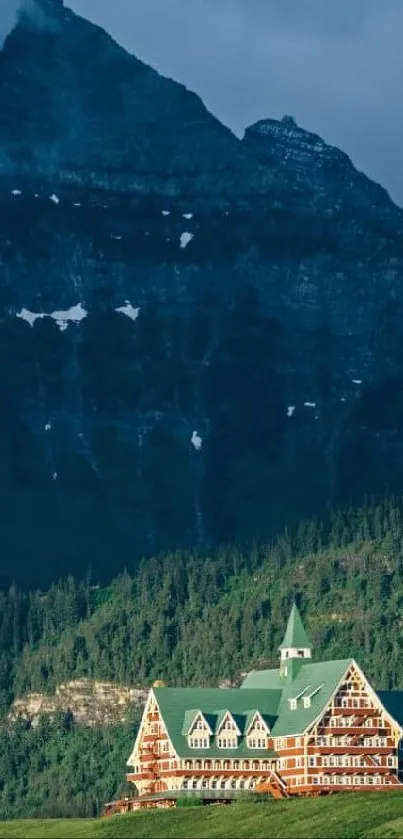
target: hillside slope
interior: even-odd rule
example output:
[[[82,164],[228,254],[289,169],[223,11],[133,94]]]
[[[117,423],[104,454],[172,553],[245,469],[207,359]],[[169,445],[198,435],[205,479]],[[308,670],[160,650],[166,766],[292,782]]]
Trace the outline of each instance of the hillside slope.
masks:
[[[38,839],[44,836],[57,839],[108,839],[167,839],[172,836],[185,839],[191,836],[195,839],[268,839],[344,839],[382,839],[403,836],[403,797],[402,793],[382,794],[346,794],[326,799],[263,803],[254,805],[238,804],[227,807],[217,806],[213,807],[177,809],[173,811],[140,813],[130,816],[117,816],[111,820],[25,821],[0,823],[0,837],[18,837],[22,835],[28,839]]]

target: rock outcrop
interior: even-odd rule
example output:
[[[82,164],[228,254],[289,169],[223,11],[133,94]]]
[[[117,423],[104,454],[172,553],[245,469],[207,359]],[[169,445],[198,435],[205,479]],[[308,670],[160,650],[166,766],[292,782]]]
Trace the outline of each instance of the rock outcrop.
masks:
[[[25,14],[0,51],[0,440],[0,465],[2,581],[44,586],[68,572],[83,576],[89,566],[103,580],[157,551],[265,539],[299,519],[362,500],[365,495],[403,490],[402,316],[403,312],[403,214],[383,189],[355,169],[346,155],[288,120],[264,120],[247,130],[242,142],[210,115],[196,96],[129,55],[100,30],[53,0],[37,0],[40,17]]]
[[[118,686],[108,682],[103,682],[84,679],[70,681],[57,687],[54,695],[47,695],[39,693],[30,693],[25,696],[15,699],[8,715],[9,720],[25,719],[36,725],[40,717],[44,715],[52,715],[59,711],[70,712],[76,724],[84,726],[107,725],[117,725],[125,722],[132,707],[143,708],[148,693],[144,689],[125,686]]]

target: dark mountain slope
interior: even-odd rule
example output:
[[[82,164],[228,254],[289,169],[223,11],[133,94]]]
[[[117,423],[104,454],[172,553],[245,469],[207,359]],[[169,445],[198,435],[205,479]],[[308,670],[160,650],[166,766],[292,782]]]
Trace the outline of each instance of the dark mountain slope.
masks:
[[[0,543],[4,577],[41,585],[70,571],[82,574],[89,564],[105,577],[155,550],[266,537],[294,519],[362,498],[365,493],[400,491],[403,485],[402,214],[382,189],[356,170],[346,156],[288,122],[265,121],[248,130],[242,143],[207,112],[199,99],[127,54],[104,33],[52,0],[39,0],[40,17],[24,16],[0,52],[0,383],[2,410],[0,417]]]
[[[202,193],[210,194],[228,189],[231,194],[238,189],[248,192],[265,177],[265,169],[258,170],[231,132],[208,112],[199,98],[183,86],[163,77],[119,46],[101,29],[81,18],[54,0],[34,0],[20,16],[20,23],[9,36],[0,55],[0,144],[3,172],[28,176],[38,175],[56,183],[106,186],[125,191],[143,192],[156,191],[172,195],[196,188]]]

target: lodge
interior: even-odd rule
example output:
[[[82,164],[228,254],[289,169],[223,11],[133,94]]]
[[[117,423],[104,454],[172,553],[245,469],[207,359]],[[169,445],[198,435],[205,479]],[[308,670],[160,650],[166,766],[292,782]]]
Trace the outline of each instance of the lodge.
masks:
[[[132,770],[127,777],[136,787],[138,796],[128,808],[174,806],[178,798],[197,796],[207,803],[232,800],[242,792],[267,793],[277,798],[317,795],[346,790],[376,790],[391,791],[402,788],[399,765],[399,745],[403,735],[403,691],[376,692],[355,660],[349,659],[315,662],[312,657],[312,646],[295,603],[291,611],[280,653],[279,669],[249,672],[240,688],[175,688],[155,686],[150,690],[134,747],[128,763]]]

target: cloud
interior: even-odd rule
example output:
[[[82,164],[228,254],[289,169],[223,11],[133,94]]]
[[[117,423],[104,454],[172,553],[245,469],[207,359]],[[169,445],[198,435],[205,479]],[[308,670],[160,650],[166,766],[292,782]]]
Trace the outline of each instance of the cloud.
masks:
[[[19,20],[23,20],[32,27],[39,28],[54,29],[57,24],[39,0],[0,0],[1,4],[0,11],[0,48],[2,47],[7,36]],[[55,2],[60,2],[60,0],[52,0]]]
[[[2,46],[5,39],[14,26],[17,20],[19,0],[1,0],[0,17],[0,49]]]

